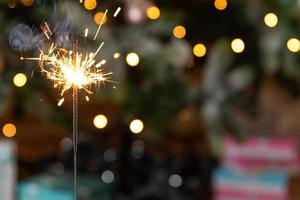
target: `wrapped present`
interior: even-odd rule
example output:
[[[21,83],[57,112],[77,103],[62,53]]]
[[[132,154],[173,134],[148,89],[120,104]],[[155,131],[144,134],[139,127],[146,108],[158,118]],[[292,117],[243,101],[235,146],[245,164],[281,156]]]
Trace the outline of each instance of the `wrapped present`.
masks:
[[[18,189],[18,194],[19,200],[73,200],[73,180],[72,176],[64,175],[66,176],[50,176],[44,175],[27,180],[20,183]],[[110,185],[102,182],[101,178],[97,178],[88,176],[79,176],[78,179],[78,183],[77,190],[78,200],[106,200],[110,199]]]
[[[218,168],[214,173],[213,177],[213,181],[214,199],[217,200],[288,200],[289,190],[288,176],[285,172],[274,171],[251,174],[247,174],[245,173],[223,168]]]
[[[15,151],[15,144],[13,141],[3,140],[1,141],[0,142],[0,167],[1,165],[0,172],[0,200],[12,200],[16,198],[14,198],[16,179],[16,172]]]
[[[236,140],[232,137],[227,137],[225,140],[224,149],[222,157],[222,163],[224,167],[245,171],[258,171],[262,170],[275,169],[292,173],[298,172],[300,168],[300,158],[298,152],[298,145],[295,139],[289,138],[252,138],[245,140],[247,141],[240,142]]]

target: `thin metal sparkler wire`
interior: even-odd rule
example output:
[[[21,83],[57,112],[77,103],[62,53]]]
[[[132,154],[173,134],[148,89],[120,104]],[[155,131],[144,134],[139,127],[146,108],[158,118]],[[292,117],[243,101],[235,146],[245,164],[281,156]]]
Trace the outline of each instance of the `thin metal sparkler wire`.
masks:
[[[74,85],[73,88],[73,150],[74,156],[73,154],[74,160],[74,196],[74,200],[78,199],[77,198],[77,158],[78,140],[78,87]]]
[[[73,168],[74,174],[74,200],[77,200],[77,159],[78,141],[78,86],[74,84],[73,85],[73,100],[72,98],[73,104],[73,125],[72,129],[73,135],[73,150],[74,166],[74,170]],[[75,69],[74,68],[75,72],[77,67],[76,63],[77,45],[77,40],[75,39],[73,43],[73,65]]]

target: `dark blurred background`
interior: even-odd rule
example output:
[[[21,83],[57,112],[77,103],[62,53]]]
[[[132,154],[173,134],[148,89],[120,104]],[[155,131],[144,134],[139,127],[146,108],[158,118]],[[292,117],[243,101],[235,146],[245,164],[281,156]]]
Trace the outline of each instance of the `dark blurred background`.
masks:
[[[101,41],[106,42],[96,60],[107,59],[103,70],[113,72],[111,79],[115,82],[105,84],[86,101],[83,92],[79,97],[79,110],[78,197],[82,200],[189,200],[200,199],[233,200],[238,199],[275,200],[299,199],[299,170],[300,100],[299,36],[300,30],[300,0],[294,0],[160,0],[82,0],[0,0],[0,124],[1,128],[0,149],[0,200],[72,200],[73,153],[72,146],[72,93],[67,91],[63,106],[56,106],[60,98],[59,92],[39,69],[37,62],[20,60],[20,57],[38,57],[42,34],[41,27],[46,22],[55,33],[62,37],[77,37],[81,48],[95,51]],[[109,9],[97,41],[93,40],[93,35],[102,19],[105,9]],[[90,33],[87,39],[83,37],[85,28],[89,28]],[[119,6],[121,11],[117,18],[112,16]],[[71,48],[57,40],[59,47]]]

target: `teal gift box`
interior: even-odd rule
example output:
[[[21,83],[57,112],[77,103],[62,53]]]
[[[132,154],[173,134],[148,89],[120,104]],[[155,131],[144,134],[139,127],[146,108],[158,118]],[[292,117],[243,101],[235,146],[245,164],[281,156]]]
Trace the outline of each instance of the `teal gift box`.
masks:
[[[278,171],[265,171],[254,173],[246,173],[244,172],[226,168],[219,168],[214,171],[213,180],[214,200],[232,200],[236,199],[245,200],[251,199],[256,200],[288,200],[289,192],[289,187],[288,189],[289,182],[289,178],[287,173]]]
[[[64,175],[66,176],[55,176],[43,175],[24,181],[19,184],[18,190],[18,194],[19,200],[73,200],[73,180],[72,176]],[[102,182],[100,177],[98,178],[93,177],[89,176],[79,176],[77,182],[78,180],[77,192],[78,200],[84,199],[85,200],[110,200],[111,186]]]
[[[15,158],[16,146],[14,141],[12,140],[0,140],[0,192],[0,200],[11,200],[15,199],[15,189],[17,173],[17,170]]]

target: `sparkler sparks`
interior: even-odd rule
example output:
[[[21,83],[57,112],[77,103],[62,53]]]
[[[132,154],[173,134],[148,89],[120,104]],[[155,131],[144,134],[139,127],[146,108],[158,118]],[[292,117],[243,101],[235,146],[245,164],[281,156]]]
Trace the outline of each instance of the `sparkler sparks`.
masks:
[[[41,50],[40,56],[38,59],[39,63],[42,73],[45,73],[48,79],[53,81],[55,86],[61,89],[61,94],[62,96],[65,92],[73,87],[77,87],[78,89],[82,89],[89,94],[91,94],[91,88],[93,85],[97,87],[106,81],[110,81],[108,79],[112,72],[104,73],[102,69],[97,66],[102,65],[103,61],[96,63],[95,58],[103,46],[104,44],[103,41],[95,53],[90,53],[86,52],[85,54],[67,50],[59,48],[52,44],[50,48],[46,53]]]
[[[106,81],[109,81],[109,77],[113,72],[105,73],[100,67],[106,63],[106,60],[103,60],[97,63],[95,58],[105,43],[103,41],[95,52],[88,52],[82,53],[78,52],[77,45],[75,49],[71,50],[64,49],[57,46],[56,44],[52,43],[49,49],[46,51],[40,48],[40,56],[37,58],[27,58],[21,57],[20,60],[37,60],[41,69],[42,73],[46,74],[47,78],[54,82],[54,86],[59,88],[61,91],[61,96],[68,90],[74,87],[82,89],[89,94],[92,94],[91,89],[93,85],[97,87]],[[51,36],[53,33],[46,22],[45,25],[42,29],[46,38],[51,42]],[[108,10],[106,9],[101,21],[96,32],[94,36],[94,40],[96,40],[106,17]],[[122,9],[118,7],[113,16],[116,17]],[[89,30],[86,28],[84,32],[84,37],[88,37]],[[63,101],[59,101],[58,105],[62,105]]]
[[[104,44],[103,41],[95,52],[86,52],[88,51],[80,52],[77,48],[77,44],[75,45],[76,47],[71,50],[64,49],[59,47],[53,43],[51,44],[50,48],[46,49],[39,48],[40,52],[39,57],[33,58],[28,58],[20,57],[21,60],[34,60],[38,61],[42,73],[44,73],[49,80],[53,81],[54,87],[59,89],[62,97],[67,90],[75,87],[80,90],[84,90],[88,94],[92,94],[92,88],[98,89],[103,84],[108,81],[113,82],[109,78],[112,72],[105,73],[102,67],[106,62],[105,58],[99,62],[96,61],[95,58],[99,53]],[[53,33],[45,22],[45,27],[42,29],[46,38],[51,42],[51,36]],[[88,35],[88,29],[85,29],[84,36],[87,37]],[[59,106],[61,106],[63,102],[63,97],[58,103]],[[100,30],[99,28],[94,37],[96,37]],[[88,96],[85,100],[89,101]]]
[[[94,40],[96,40],[99,33],[103,24],[107,14],[108,10],[109,9],[106,9],[104,14],[101,20],[101,22],[98,27],[98,28],[94,37]]]
[[[116,17],[117,17],[120,11],[121,11],[121,7],[118,7],[113,16]]]
[[[87,37],[88,35],[89,30],[88,30],[86,27],[84,36]]]

